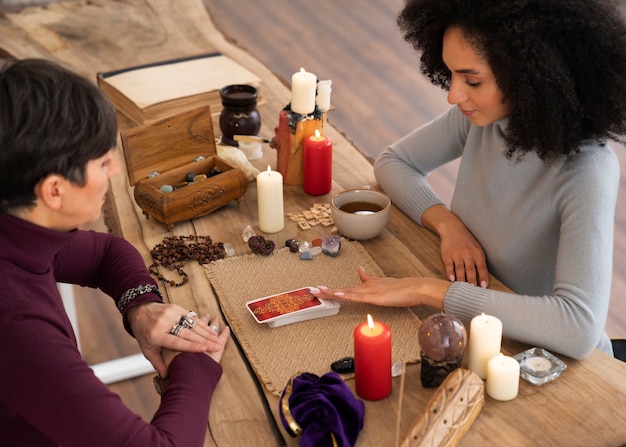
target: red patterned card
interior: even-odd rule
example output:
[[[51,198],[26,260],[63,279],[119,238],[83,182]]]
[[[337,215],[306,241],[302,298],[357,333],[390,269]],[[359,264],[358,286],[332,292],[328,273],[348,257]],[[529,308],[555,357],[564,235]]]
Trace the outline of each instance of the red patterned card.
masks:
[[[315,308],[324,305],[322,301],[310,293],[311,288],[306,287],[250,301],[245,304],[258,323],[266,323],[278,318]]]

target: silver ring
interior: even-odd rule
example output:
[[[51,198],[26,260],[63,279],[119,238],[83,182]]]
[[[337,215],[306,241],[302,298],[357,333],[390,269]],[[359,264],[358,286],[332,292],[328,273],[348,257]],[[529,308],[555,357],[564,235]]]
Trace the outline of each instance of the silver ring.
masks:
[[[197,316],[196,312],[190,311],[186,316],[182,316],[180,319],[178,324],[182,325],[187,328],[191,329],[195,326],[196,322],[193,318]]]
[[[180,336],[181,331],[186,327],[180,324],[175,324],[170,331],[170,334],[176,336]]]
[[[216,325],[210,325],[210,329],[216,334],[214,335],[219,335],[219,327]]]

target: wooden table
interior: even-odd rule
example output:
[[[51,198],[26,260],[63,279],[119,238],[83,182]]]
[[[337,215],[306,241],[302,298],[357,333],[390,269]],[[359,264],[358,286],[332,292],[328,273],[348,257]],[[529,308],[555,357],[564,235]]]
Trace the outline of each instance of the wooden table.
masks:
[[[265,67],[244,51],[227,42],[212,24],[200,0],[127,0],[121,1],[97,0],[89,2],[70,2],[50,5],[47,9],[30,8],[0,20],[0,49],[16,58],[41,57],[58,61],[93,80],[96,72],[217,50],[229,55],[261,77],[264,101],[259,107],[263,122],[261,135],[270,139],[278,120],[278,111],[289,102],[289,89]],[[568,368],[558,380],[538,388],[521,380],[519,396],[513,401],[499,402],[487,397],[481,413],[461,442],[463,446],[508,445],[576,445],[613,446],[626,444],[626,365],[596,350],[588,359],[577,361],[565,358]],[[225,372],[214,397],[209,418],[206,445],[236,446],[241,445],[297,445],[297,441],[286,435],[277,417],[277,398],[262,388],[236,343],[232,340],[226,350],[222,362]],[[147,264],[151,262],[149,250],[171,233],[209,235],[216,241],[231,242],[238,255],[251,252],[240,236],[244,226],[250,224],[257,232],[256,187],[253,181],[240,204],[232,203],[206,217],[178,224],[169,233],[153,220],[147,220],[135,203],[127,177],[120,175],[112,181],[107,208],[107,223],[113,231],[129,240],[140,250]],[[436,235],[415,224],[397,209],[393,209],[389,224],[382,236],[362,243],[387,276],[425,275],[442,277],[443,272]],[[322,197],[307,196],[299,186],[285,186],[285,212],[298,212],[317,202],[327,202],[332,194],[342,189],[376,184],[371,165],[332,125],[327,132],[334,142],[334,185],[330,194]],[[396,377],[391,395],[384,400],[366,403],[365,427],[358,441],[359,446],[394,446],[400,379]],[[201,265],[191,264],[184,266],[191,279],[189,284],[181,288],[163,287],[166,299],[202,313],[219,314],[219,304]],[[419,376],[419,364],[407,369],[400,430],[402,436],[422,411],[435,390],[422,388]],[[317,228],[304,232],[287,220],[285,230],[269,236],[280,247],[289,238],[308,240],[328,234],[328,229]],[[263,158],[252,163],[260,169],[276,165],[276,153],[265,146]],[[503,351],[513,355],[529,346],[505,339]],[[129,122],[120,116],[121,128],[129,127]],[[413,309],[421,316],[433,310]],[[121,148],[117,158],[124,169]]]

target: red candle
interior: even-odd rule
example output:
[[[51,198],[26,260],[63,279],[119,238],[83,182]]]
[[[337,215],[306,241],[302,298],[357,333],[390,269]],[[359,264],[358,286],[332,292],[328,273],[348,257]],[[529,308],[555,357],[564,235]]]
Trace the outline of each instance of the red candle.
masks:
[[[361,398],[369,400],[379,400],[388,396],[391,392],[392,383],[391,370],[391,329],[382,322],[374,321],[368,313],[368,321],[357,326],[354,332],[354,360],[355,386],[356,392]]]
[[[304,191],[311,195],[322,195],[330,192],[332,185],[332,143],[331,139],[325,136],[321,136],[319,130],[315,129],[315,134],[309,137],[304,140]]]

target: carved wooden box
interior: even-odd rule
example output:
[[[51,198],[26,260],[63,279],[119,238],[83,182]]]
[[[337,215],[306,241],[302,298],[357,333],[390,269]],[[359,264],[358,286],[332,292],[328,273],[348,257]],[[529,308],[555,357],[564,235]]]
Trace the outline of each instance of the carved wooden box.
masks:
[[[217,156],[210,106],[205,106],[120,132],[130,184],[134,186],[134,198],[147,217],[151,216],[170,230],[174,223],[209,214],[233,200],[241,200],[247,189],[248,182],[247,177],[241,168],[235,167]],[[193,182],[188,180],[198,175]],[[203,180],[203,173],[207,178]]]

